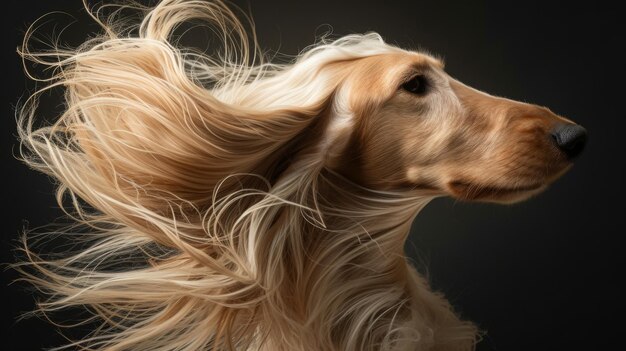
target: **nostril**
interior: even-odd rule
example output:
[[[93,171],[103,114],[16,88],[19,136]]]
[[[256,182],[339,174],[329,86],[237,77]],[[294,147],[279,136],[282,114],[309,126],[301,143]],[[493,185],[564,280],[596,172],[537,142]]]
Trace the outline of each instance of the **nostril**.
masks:
[[[551,135],[559,149],[565,153],[569,159],[573,159],[579,155],[583,150],[587,140],[587,133],[586,129],[578,125],[570,124],[558,125],[552,132]]]

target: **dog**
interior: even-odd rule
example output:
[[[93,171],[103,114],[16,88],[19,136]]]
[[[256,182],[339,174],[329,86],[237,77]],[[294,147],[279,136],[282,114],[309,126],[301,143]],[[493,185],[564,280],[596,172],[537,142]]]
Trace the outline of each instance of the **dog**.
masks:
[[[131,5],[105,16],[102,10],[87,10],[104,31],[78,48],[38,52],[28,46],[34,31],[29,29],[19,52],[25,60],[52,68],[49,85],[36,92],[17,112],[21,159],[30,166],[55,178],[58,183],[57,200],[76,224],[53,233],[22,235],[24,261],[15,265],[25,278],[49,296],[35,310],[44,314],[68,307],[85,307],[99,323],[90,334],[65,346],[97,350],[390,350],[472,350],[482,334],[474,324],[460,318],[442,294],[431,290],[425,278],[408,262],[403,248],[413,219],[430,200],[444,195],[467,201],[514,203],[536,195],[568,170],[585,145],[586,129],[546,108],[485,94],[446,75],[443,61],[433,56],[388,45],[377,33],[355,34],[331,40],[325,36],[288,63],[267,62],[243,14],[219,1],[163,0],[152,8],[138,9],[144,16],[135,28],[122,15]],[[173,30],[191,19],[202,19],[221,39],[212,55],[177,46]],[[64,90],[65,110],[52,125],[36,128],[37,97],[56,87]],[[59,256],[33,249],[32,237],[43,239],[55,234],[68,236],[75,247]]]

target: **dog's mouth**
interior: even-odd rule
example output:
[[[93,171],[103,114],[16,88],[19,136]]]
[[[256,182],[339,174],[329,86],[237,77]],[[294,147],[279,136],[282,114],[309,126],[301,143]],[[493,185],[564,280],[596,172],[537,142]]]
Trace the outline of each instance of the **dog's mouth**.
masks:
[[[544,185],[540,183],[514,186],[495,186],[485,185],[467,181],[457,180],[448,183],[449,188],[454,196],[462,200],[483,201],[508,202],[513,202],[522,200],[530,196],[540,190]]]

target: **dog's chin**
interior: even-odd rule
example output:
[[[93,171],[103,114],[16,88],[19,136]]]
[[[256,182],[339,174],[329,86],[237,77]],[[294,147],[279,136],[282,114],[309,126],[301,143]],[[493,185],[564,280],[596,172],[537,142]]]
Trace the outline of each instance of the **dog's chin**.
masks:
[[[542,180],[528,181],[513,180],[508,184],[491,184],[474,181],[461,178],[448,182],[446,186],[448,194],[455,198],[466,201],[489,202],[507,204],[523,201],[542,192],[553,182],[559,178],[571,168],[572,164],[568,163],[561,166],[548,177],[542,176],[536,178]]]
[[[480,184],[461,180],[448,182],[448,189],[451,195],[458,199],[466,201],[489,202],[505,204],[509,204],[519,202],[527,199],[545,190],[548,184],[536,183],[512,186],[500,186]]]

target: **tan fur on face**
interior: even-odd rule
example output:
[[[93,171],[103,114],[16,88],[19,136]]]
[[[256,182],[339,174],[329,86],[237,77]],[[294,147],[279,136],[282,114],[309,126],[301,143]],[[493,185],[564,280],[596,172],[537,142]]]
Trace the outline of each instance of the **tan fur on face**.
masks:
[[[566,170],[569,164],[550,139],[549,132],[558,123],[569,122],[545,108],[492,96],[468,87],[445,74],[440,63],[430,57],[419,54],[406,53],[382,55],[365,59],[356,64],[354,81],[350,84],[359,87],[353,90],[353,104],[357,121],[351,145],[352,153],[343,161],[343,172],[369,186],[384,189],[410,189],[450,195],[465,199],[501,202],[509,202],[523,199],[542,189]],[[410,74],[425,74],[430,90],[423,96],[416,96],[400,89],[402,83]]]

